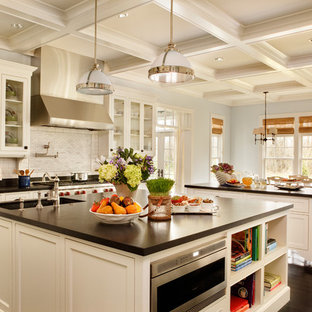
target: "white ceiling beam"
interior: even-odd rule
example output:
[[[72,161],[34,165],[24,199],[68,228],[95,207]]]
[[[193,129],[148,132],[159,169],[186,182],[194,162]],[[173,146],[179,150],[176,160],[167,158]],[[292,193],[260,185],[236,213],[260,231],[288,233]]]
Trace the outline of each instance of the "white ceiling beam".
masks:
[[[42,29],[37,25],[33,28],[26,29],[16,35],[12,39],[12,49],[24,53],[26,52],[47,44],[52,41],[60,38],[68,34],[74,33],[89,26],[94,24],[94,5],[89,1],[78,7],[74,7],[66,12],[67,22],[64,27],[57,31],[51,32],[42,27]],[[104,0],[98,3],[98,21],[102,20],[139,6],[152,2],[152,0]],[[41,36],[34,36],[33,32],[41,33]]]
[[[288,81],[284,82],[274,83],[268,84],[258,85],[254,88],[254,92],[263,92],[265,91],[274,92],[289,91],[294,89],[296,90],[300,90],[304,88],[302,85],[295,81]]]
[[[194,1],[190,0],[175,0],[173,8],[174,14],[187,21],[217,38],[229,44],[236,42],[240,37],[243,29],[239,23],[231,17],[208,1],[206,0],[198,0]],[[154,0],[155,3],[169,11],[170,9],[170,2],[167,0]]]
[[[274,71],[272,68],[265,65],[261,63],[256,63],[258,64],[253,64],[234,68],[220,69],[216,70],[215,74],[215,78],[219,80],[228,80],[246,77],[264,74],[266,74]]]
[[[279,37],[293,34],[306,31],[312,30],[312,10],[307,10],[309,11],[300,12],[286,16],[255,24],[245,27],[242,34],[242,39],[245,43],[249,43],[267,40],[273,39]]]
[[[98,25],[98,39],[101,43],[103,45],[124,53],[146,60],[152,62],[160,53],[160,49],[156,46],[142,40],[137,39],[136,37],[130,36],[120,32],[108,27],[102,25]],[[78,36],[84,37],[84,39],[90,39],[94,40],[94,28],[91,26],[79,31],[74,34]]]
[[[206,36],[189,40],[181,42],[177,42],[177,47],[181,53],[187,57],[199,55],[208,53],[229,48],[232,46],[210,35]]]
[[[126,56],[124,57],[108,61],[109,73],[110,75],[117,74],[123,72],[137,69],[145,67],[150,63],[140,59],[130,56]],[[147,69],[146,71],[146,78],[147,76]]]
[[[0,12],[19,18],[23,19],[36,24],[49,28],[56,30],[62,30],[65,26],[65,16],[62,10],[59,10],[44,3],[32,0],[25,0],[21,1],[15,0],[1,0],[0,5]]]

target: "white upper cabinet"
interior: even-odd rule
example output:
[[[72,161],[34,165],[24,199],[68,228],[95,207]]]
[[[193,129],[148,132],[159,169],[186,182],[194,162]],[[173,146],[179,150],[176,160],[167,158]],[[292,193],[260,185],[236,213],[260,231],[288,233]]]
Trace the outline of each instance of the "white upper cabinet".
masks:
[[[0,134],[0,157],[23,157],[28,154],[29,150],[30,136],[30,80],[32,73],[36,68],[29,66],[11,62],[0,60],[1,87],[0,108],[0,117],[1,121]]]
[[[104,100],[107,106],[111,117],[114,123],[114,127],[109,134],[109,146],[106,152],[107,155],[118,148],[119,146],[123,148],[133,148],[135,152],[147,154],[153,156],[155,144],[154,140],[155,136],[155,128],[154,107],[152,103],[143,99],[116,95],[110,95]]]

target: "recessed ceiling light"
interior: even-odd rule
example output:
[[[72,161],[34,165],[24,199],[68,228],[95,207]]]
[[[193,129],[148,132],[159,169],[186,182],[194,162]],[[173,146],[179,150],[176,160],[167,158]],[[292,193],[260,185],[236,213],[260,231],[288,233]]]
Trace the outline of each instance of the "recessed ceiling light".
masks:
[[[224,61],[224,58],[222,57],[217,57],[216,56],[215,61],[220,62]]]
[[[23,25],[20,23],[15,23],[11,24],[11,27],[16,29],[20,29],[23,28]]]
[[[119,18],[123,18],[128,17],[128,13],[126,12],[124,13],[122,13],[118,15]]]

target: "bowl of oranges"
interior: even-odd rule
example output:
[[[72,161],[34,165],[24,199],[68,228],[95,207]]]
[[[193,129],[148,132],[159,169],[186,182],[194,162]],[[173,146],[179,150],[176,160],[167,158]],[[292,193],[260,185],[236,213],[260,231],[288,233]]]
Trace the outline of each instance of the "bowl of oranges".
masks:
[[[94,202],[92,206],[89,211],[93,215],[98,218],[102,222],[108,224],[123,224],[132,222],[138,218],[141,212],[141,207],[138,203],[134,202],[132,198],[128,197],[123,197],[115,194],[110,197],[104,198],[99,202]]]

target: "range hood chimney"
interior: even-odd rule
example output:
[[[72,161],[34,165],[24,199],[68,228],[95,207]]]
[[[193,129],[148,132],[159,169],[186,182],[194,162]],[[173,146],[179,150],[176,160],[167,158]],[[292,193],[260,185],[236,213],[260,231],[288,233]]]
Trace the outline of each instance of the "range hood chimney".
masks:
[[[86,129],[93,130],[105,130],[113,128],[113,123],[104,104],[104,100],[103,96],[93,96],[80,94],[76,92],[75,86],[80,77],[81,73],[85,72],[89,68],[93,61],[92,59],[65,51],[47,46],[36,50],[35,56],[31,63],[39,68],[34,74],[32,80],[31,113],[31,125],[38,126],[47,126]]]

